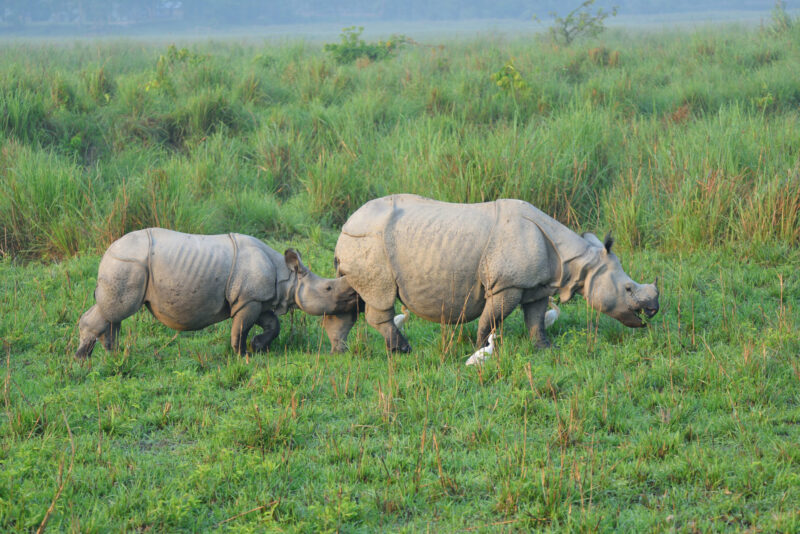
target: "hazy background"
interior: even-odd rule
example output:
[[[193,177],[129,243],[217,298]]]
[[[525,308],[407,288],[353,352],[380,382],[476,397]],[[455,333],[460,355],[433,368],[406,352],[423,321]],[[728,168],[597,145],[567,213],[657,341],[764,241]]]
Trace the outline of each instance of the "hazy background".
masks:
[[[174,32],[202,34],[250,29],[263,28],[263,33],[292,34],[310,37],[330,34],[344,26],[355,24],[367,26],[367,30],[380,33],[426,31],[453,32],[483,30],[531,31],[543,26],[532,21],[534,15],[546,21],[552,12],[563,15],[581,4],[580,0],[563,1],[553,0],[408,0],[404,1],[368,0],[139,0],[118,1],[97,0],[0,0],[0,36],[104,36],[169,33]],[[595,6],[608,10],[617,5],[620,13],[606,24],[652,24],[703,23],[723,21],[756,21],[769,15],[776,2],[769,0],[675,0],[668,2],[656,0],[599,0]],[[800,8],[800,0],[785,2],[787,10]]]

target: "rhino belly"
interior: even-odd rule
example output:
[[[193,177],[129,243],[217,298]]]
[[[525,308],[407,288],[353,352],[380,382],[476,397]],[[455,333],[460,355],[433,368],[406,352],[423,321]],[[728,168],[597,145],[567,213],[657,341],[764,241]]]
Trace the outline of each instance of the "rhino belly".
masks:
[[[484,289],[479,282],[479,271],[485,238],[483,227],[473,228],[461,221],[454,221],[445,214],[429,211],[402,219],[394,226],[392,237],[387,247],[395,276],[399,297],[413,313],[432,321],[450,324],[472,320],[481,314],[485,300]]]
[[[154,235],[150,258],[150,281],[145,299],[148,308],[155,317],[169,327],[178,330],[197,330],[230,317],[230,308],[226,298],[226,289],[233,263],[233,246],[229,236],[205,236],[171,233],[176,235]]]
[[[458,274],[450,277],[444,276],[410,277],[404,279],[398,286],[399,297],[412,313],[427,320],[444,324],[452,324],[460,322],[469,322],[480,316],[485,304],[485,295],[483,287],[477,283],[467,287],[462,283],[457,282]]]

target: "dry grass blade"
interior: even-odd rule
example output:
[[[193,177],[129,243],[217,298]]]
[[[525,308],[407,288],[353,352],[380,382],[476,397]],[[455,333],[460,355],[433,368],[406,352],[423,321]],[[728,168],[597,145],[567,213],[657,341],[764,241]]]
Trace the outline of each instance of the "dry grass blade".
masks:
[[[70,462],[66,476],[62,478],[64,462],[63,463],[63,458],[59,464],[59,473],[58,475],[59,485],[51,503],[47,510],[43,519],[36,532],[36,534],[41,534],[45,529],[51,515],[55,508],[57,502],[70,478],[74,466],[75,454],[75,448],[73,435],[66,416],[62,409],[62,415],[69,435],[71,451]]]
[[[215,527],[218,527],[224,524],[235,520],[249,514],[263,509],[269,507],[277,505],[279,501],[274,500],[268,503],[251,509],[231,517],[216,524]]]

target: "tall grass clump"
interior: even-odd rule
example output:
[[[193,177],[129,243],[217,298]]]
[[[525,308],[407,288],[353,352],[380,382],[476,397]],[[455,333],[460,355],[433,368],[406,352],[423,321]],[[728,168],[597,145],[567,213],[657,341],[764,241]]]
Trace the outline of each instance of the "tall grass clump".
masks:
[[[39,140],[48,129],[47,116],[47,109],[43,97],[27,90],[5,88],[0,94],[0,125],[6,136],[23,141],[31,142]]]
[[[778,246],[798,244],[796,157],[800,84],[789,74],[800,60],[794,18],[762,29],[725,28],[648,33],[615,30],[563,46],[546,39],[483,37],[463,41],[422,43],[407,40],[380,61],[366,58],[340,62],[321,47],[306,43],[256,45],[231,41],[178,45],[108,43],[56,45],[4,44],[0,62],[0,125],[5,153],[53,164],[48,175],[42,162],[31,179],[8,157],[2,175],[4,229],[14,254],[72,254],[88,248],[101,248],[120,233],[148,223],[196,231],[246,230],[258,233],[301,234],[321,225],[334,231],[366,199],[405,191],[461,203],[512,197],[529,201],[573,227],[615,229],[622,246],[650,246],[670,250],[751,244],[754,236]],[[70,203],[57,207],[25,185],[46,177],[59,187],[82,192],[61,195]],[[44,220],[50,212],[69,236],[55,246],[42,228],[25,220]],[[21,208],[22,194],[38,205]],[[358,35],[347,46],[361,47]]]
[[[94,190],[96,177],[85,173],[64,157],[35,150],[16,141],[6,141],[0,152],[0,222],[4,252],[26,256],[63,257],[85,249],[93,242],[90,235],[82,231],[83,223],[94,215]]]

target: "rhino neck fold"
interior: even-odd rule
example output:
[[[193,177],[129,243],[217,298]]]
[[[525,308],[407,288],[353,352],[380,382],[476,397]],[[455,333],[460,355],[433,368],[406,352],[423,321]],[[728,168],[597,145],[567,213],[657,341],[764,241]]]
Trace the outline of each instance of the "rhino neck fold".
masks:
[[[555,291],[559,292],[560,300],[567,301],[577,292],[583,293],[586,277],[597,263],[597,255],[592,252],[592,248],[585,239],[553,218],[531,205],[526,205],[526,214],[521,216],[536,225],[542,233],[557,258],[553,276]]]
[[[588,298],[587,290],[588,292],[587,282],[593,275],[597,269],[599,261],[596,253],[591,252],[588,247],[584,254],[570,258],[562,263],[561,272],[561,277],[558,283],[561,301],[567,301],[577,292],[584,296],[584,298]]]
[[[290,310],[297,309],[298,307],[296,300],[296,291],[298,286],[296,273],[290,271],[288,278],[277,281],[276,293],[279,297],[279,304],[275,314],[280,315],[284,314]]]

